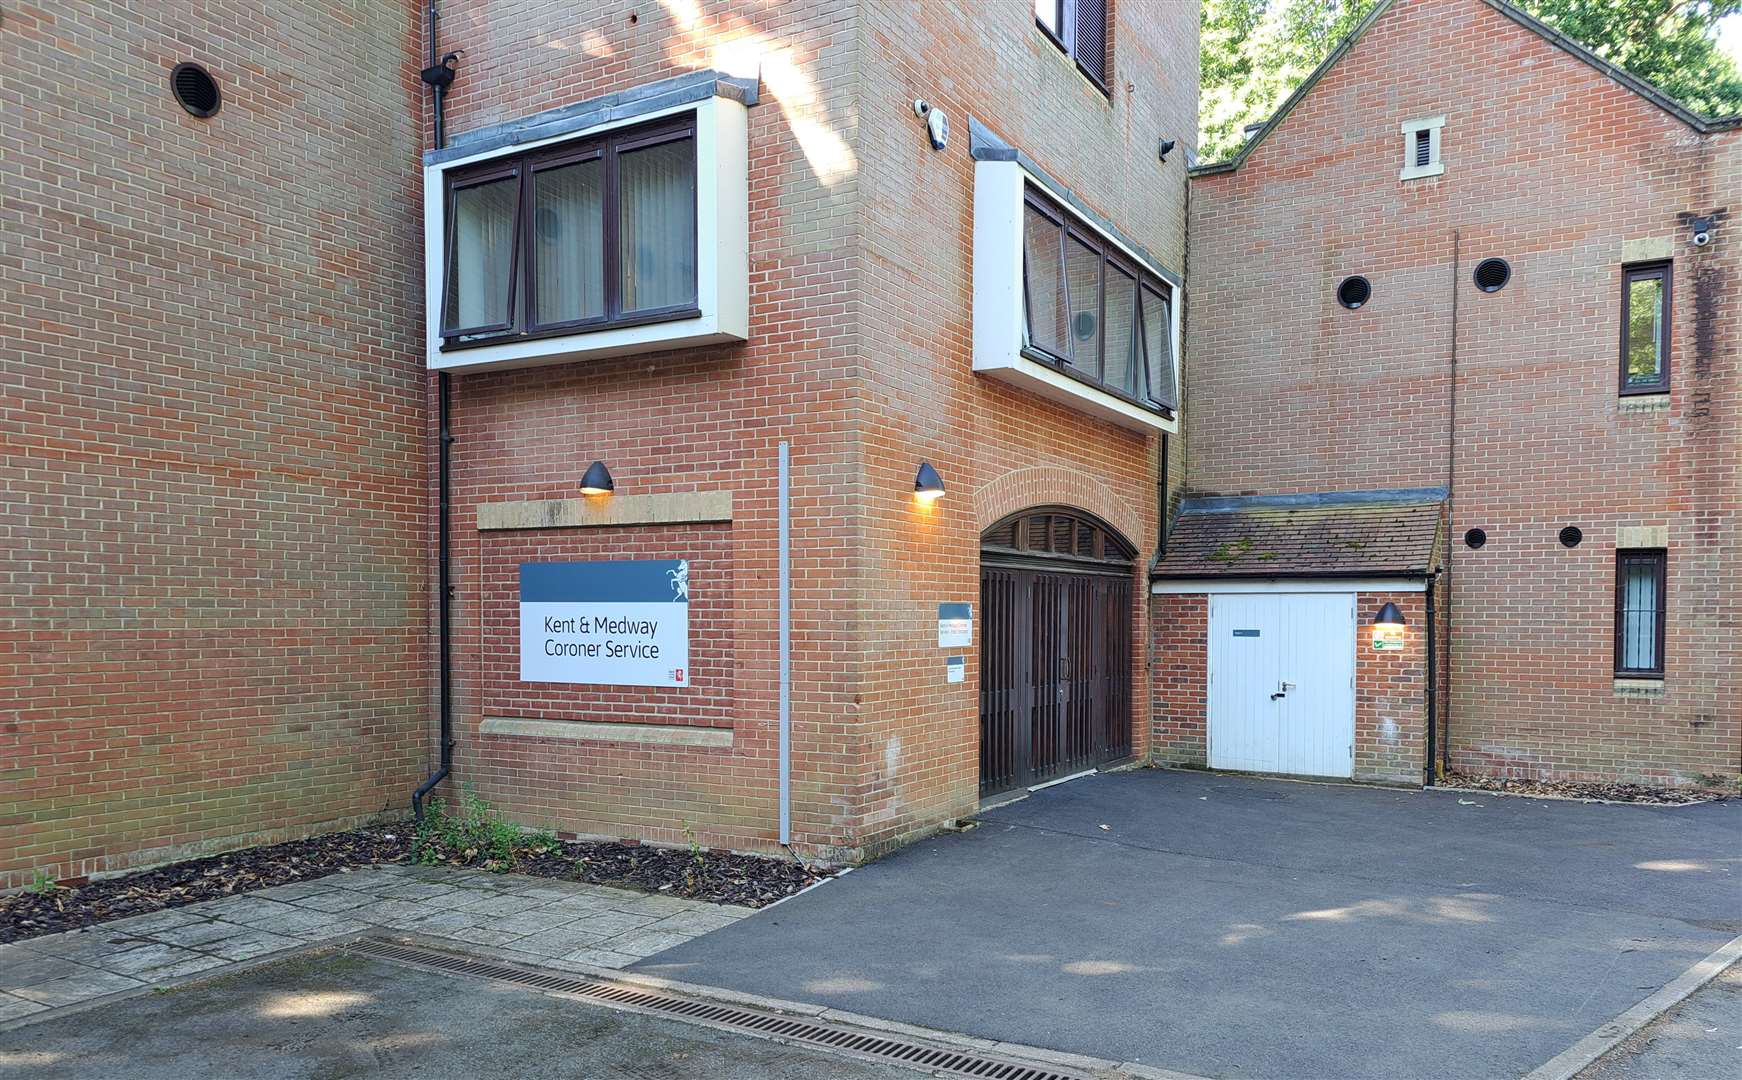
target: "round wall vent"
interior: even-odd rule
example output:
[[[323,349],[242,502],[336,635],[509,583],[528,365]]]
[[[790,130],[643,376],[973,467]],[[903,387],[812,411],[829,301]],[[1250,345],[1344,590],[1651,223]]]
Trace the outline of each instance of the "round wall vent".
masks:
[[[1339,285],[1337,291],[1338,303],[1351,310],[1357,309],[1367,303],[1371,295],[1371,286],[1367,279],[1358,275],[1345,278]]]
[[[1567,548],[1577,547],[1582,541],[1582,532],[1577,526],[1565,526],[1558,534],[1560,543]]]
[[[1480,549],[1487,543],[1487,535],[1484,529],[1478,528],[1471,528],[1465,534],[1464,539],[1467,546],[1472,549]]]
[[[198,64],[185,62],[175,65],[170,76],[170,84],[176,100],[191,115],[202,118],[210,117],[218,111],[221,101],[218,85],[209,73]]]
[[[1510,266],[1504,259],[1491,258],[1482,261],[1475,268],[1473,275],[1474,282],[1481,291],[1489,293],[1497,292],[1507,284],[1510,278]]]

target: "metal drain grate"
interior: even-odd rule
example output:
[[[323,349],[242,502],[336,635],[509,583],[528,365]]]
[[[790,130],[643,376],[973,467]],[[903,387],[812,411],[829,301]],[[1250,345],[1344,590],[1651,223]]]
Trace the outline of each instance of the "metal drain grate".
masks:
[[[803,1018],[687,999],[658,990],[576,976],[526,971],[514,967],[366,938],[347,947],[349,951],[452,973],[493,979],[548,991],[569,993],[609,1004],[634,1007],[688,1019],[701,1020],[765,1036],[772,1036],[826,1049],[847,1050],[945,1074],[993,1080],[1087,1080],[1083,1076],[979,1053],[940,1048],[902,1037]]]

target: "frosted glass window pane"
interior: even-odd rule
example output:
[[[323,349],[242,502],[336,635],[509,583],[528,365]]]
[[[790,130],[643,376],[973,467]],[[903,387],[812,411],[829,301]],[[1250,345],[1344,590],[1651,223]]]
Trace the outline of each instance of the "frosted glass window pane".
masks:
[[[1031,344],[1057,356],[1068,356],[1066,342],[1064,285],[1060,247],[1061,228],[1030,205],[1025,208],[1024,242],[1025,248],[1025,276],[1028,310],[1028,339]]]
[[[1105,326],[1105,368],[1102,381],[1113,388],[1135,396],[1138,390],[1133,386],[1139,367],[1134,361],[1137,345],[1134,335],[1138,305],[1136,280],[1117,267],[1109,264],[1106,271]]]
[[[1066,273],[1070,304],[1070,329],[1073,363],[1086,374],[1099,378],[1101,373],[1100,316],[1100,302],[1102,255],[1072,238],[1067,242]]]

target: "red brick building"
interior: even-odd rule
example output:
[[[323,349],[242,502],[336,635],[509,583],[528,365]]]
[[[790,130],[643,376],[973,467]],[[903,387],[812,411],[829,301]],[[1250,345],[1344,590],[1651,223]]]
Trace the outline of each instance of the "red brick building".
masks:
[[[0,888],[29,882],[35,869],[68,878],[346,825],[402,802],[424,770],[428,716],[425,389],[417,311],[420,256],[415,201],[421,95],[407,10],[384,4],[128,5],[78,1],[6,5],[0,31],[0,453]],[[202,62],[221,88],[214,113],[195,72],[185,72],[192,113],[171,92],[180,62]]]
[[[1678,782],[1737,771],[1737,353],[1736,130],[1686,113],[1497,1],[1399,0],[1382,7],[1232,163],[1194,170],[1188,269],[1187,168],[1196,129],[1198,11],[1184,3],[592,3],[456,0],[379,5],[78,3],[8,7],[0,36],[0,470],[0,887],[122,869],[401,813],[419,783],[443,796],[463,782],[514,820],[560,830],[851,860],[870,857],[995,798],[1088,769],[1142,761],[1417,782],[1436,728],[1459,768]],[[1345,757],[1303,765],[1258,711],[1238,744],[1214,720],[1223,654],[1262,710],[1336,713],[1305,753]],[[1281,671],[1287,637],[1347,685],[1330,697]],[[1623,387],[1620,297],[1640,313]]]
[[[1008,574],[1049,596],[1054,621],[1070,606],[1093,648],[1044,675],[1048,691],[1080,683],[1082,694],[1047,715],[1048,742],[1007,742],[987,784],[1004,787],[1147,752],[1144,572],[1155,548],[1162,435],[1175,431],[1177,318],[1184,259],[1186,153],[1196,127],[1196,13],[1183,5],[1114,5],[1096,39],[1086,16],[1045,27],[1029,4],[593,6],[584,12],[478,1],[445,3],[438,51],[465,50],[446,108],[449,148],[425,156],[431,365],[453,371],[455,775],[515,818],[573,831],[725,846],[858,858],[976,808],[981,794],[982,647],[1032,611],[981,610],[982,544],[1002,547]],[[640,230],[635,157],[664,139],[680,184],[695,178],[698,214],[668,234],[685,259],[664,315],[635,317],[627,255],[601,268],[605,285],[556,316],[525,310],[442,323],[444,214],[466,215],[467,185],[499,183],[539,220],[519,251],[537,275],[558,272],[538,246],[561,238],[550,174],[588,185],[597,160],[608,228]],[[619,668],[526,671],[524,563],[680,560],[687,580],[688,672],[660,687],[588,683],[630,678]],[[1037,347],[1024,336],[1023,265],[1033,295],[1071,286]],[[787,679],[782,683],[781,446],[788,453]],[[940,635],[940,605],[969,604],[966,644]],[[580,482],[594,460],[609,468],[614,495],[582,497]],[[922,462],[939,473],[947,494],[934,503],[915,497]],[[546,335],[538,328],[582,312],[580,333]],[[445,333],[486,317],[507,328],[475,335]],[[586,649],[581,640],[551,644],[540,622],[531,649]],[[790,807],[781,808],[783,699]],[[1005,519],[1039,507],[1032,538]],[[1182,147],[1160,161],[1161,139]]]
[[[1438,570],[1437,614],[1450,628],[1437,653],[1437,747],[1455,769],[1520,776],[1681,784],[1736,775],[1742,750],[1742,682],[1738,651],[1742,425],[1742,249],[1734,217],[1742,183],[1742,131],[1695,116],[1500,0],[1394,0],[1378,8],[1230,162],[1195,169],[1192,180],[1189,477],[1194,496],[1324,495],[1301,506],[1390,489],[1439,489],[1448,521],[1433,560],[1377,568],[1412,571],[1417,591]],[[1157,752],[1165,760],[1202,764],[1208,679],[1213,747],[1217,688],[1231,681],[1185,650],[1217,597],[1331,587],[1339,570],[1366,575],[1371,552],[1346,547],[1349,563],[1315,562],[1315,544],[1364,544],[1343,513],[1305,541],[1284,536],[1268,566],[1224,526],[1222,562],[1204,566],[1174,547],[1162,562],[1156,616],[1158,652],[1168,673],[1156,703]],[[1351,582],[1362,681],[1374,665],[1426,674],[1425,593],[1378,596]],[[1403,747],[1421,747],[1428,721],[1425,697],[1386,677],[1388,700],[1360,685],[1349,744],[1356,778],[1407,779],[1412,749],[1376,764],[1391,719]],[[1374,652],[1367,627],[1387,597],[1404,611],[1406,652]],[[1241,508],[1262,545],[1266,499],[1205,500],[1225,514]],[[1196,537],[1207,518],[1186,512],[1175,530]]]

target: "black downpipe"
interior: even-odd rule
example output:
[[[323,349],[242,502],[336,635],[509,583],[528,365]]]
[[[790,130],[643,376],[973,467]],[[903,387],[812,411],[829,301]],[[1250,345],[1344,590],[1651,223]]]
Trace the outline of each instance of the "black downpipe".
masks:
[[[1436,665],[1437,627],[1435,616],[1435,593],[1439,572],[1437,568],[1427,579],[1425,596],[1427,700],[1426,715],[1426,749],[1423,784],[1430,787],[1435,785],[1436,729],[1438,697],[1437,669]]]
[[[423,821],[423,799],[452,772],[454,744],[452,714],[452,600],[450,534],[451,494],[451,381],[449,373],[441,370],[438,374],[438,600],[439,622],[438,689],[440,740],[440,766],[414,791],[411,800],[415,821]],[[431,64],[421,72],[421,79],[433,89],[433,140],[436,150],[445,147],[444,105],[446,92],[454,77],[454,66],[459,54],[455,52],[437,59],[436,28],[439,17],[435,0],[428,7],[428,32]]]
[[[1158,526],[1157,549],[1155,560],[1158,564],[1166,553],[1169,501],[1168,493],[1169,475],[1169,434],[1163,431],[1160,436],[1160,457],[1158,473]]]

